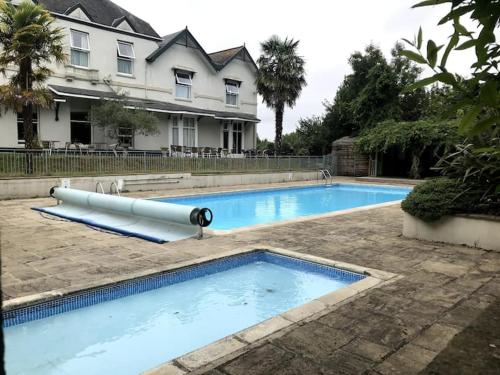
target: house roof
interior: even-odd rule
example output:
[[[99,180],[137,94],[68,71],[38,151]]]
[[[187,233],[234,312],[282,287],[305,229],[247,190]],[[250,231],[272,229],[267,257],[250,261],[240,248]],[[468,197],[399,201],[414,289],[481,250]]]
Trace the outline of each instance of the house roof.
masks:
[[[220,51],[215,52],[208,54],[211,60],[218,66],[218,70],[222,70],[226,66],[232,61],[239,56],[245,61],[249,61],[256,69],[258,69],[257,65],[244,45],[240,46],[231,48]]]
[[[163,40],[159,45],[157,49],[145,59],[149,62],[154,62],[157,58],[178,41],[185,40],[186,45],[191,42],[199,51],[206,60],[213,68],[217,70],[217,66],[213,62],[203,48],[194,37],[188,29],[186,26],[186,28],[177,32],[167,35],[162,38]]]
[[[254,114],[220,111],[215,111],[185,106],[172,103],[141,99],[139,98],[127,98],[127,104],[132,107],[140,107],[153,112],[163,112],[173,114],[188,114],[211,117],[218,119],[231,119],[255,122],[260,121]],[[85,98],[93,100],[108,99],[115,99],[119,97],[117,94],[111,91],[107,92],[95,90],[89,90],[72,87],[68,87],[56,85],[48,85],[49,89],[55,94],[56,98],[73,97]]]
[[[99,24],[111,27],[117,26],[117,21],[127,20],[127,21],[135,32],[141,34],[156,38],[160,38],[154,29],[146,22],[109,0],[38,0],[38,3],[42,5],[50,11],[62,15],[69,15],[75,9],[79,7],[82,8],[91,21]]]
[[[149,62],[153,62],[170,47],[181,40],[186,40],[186,45],[189,39],[213,68],[218,71],[223,69],[227,65],[235,58],[243,52],[245,61],[250,61],[257,70],[257,66],[245,46],[240,46],[208,54],[198,42],[187,28],[162,37],[163,41],[159,45],[158,49],[149,55],[146,59]]]
[[[216,63],[222,65],[223,65],[229,60],[236,56],[244,47],[245,46],[238,46],[240,47],[236,47],[216,52],[210,53],[208,54],[211,59]]]

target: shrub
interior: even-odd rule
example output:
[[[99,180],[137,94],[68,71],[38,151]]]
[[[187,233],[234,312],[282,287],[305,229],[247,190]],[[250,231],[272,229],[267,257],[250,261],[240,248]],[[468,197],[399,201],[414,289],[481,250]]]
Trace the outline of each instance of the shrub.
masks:
[[[402,209],[409,214],[427,222],[437,220],[443,216],[476,211],[475,203],[480,200],[480,194],[470,191],[465,194],[462,184],[455,180],[444,178],[437,178],[425,182],[415,188],[402,203]]]

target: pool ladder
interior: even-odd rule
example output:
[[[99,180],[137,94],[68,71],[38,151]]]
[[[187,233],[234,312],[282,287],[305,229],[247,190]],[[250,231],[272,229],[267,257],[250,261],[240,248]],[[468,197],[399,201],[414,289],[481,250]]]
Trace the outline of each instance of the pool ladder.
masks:
[[[325,185],[332,185],[333,183],[333,178],[329,170],[327,169],[321,169],[320,172],[325,180]]]
[[[117,196],[121,196],[120,192],[119,183],[118,183],[115,181],[113,181],[110,185],[109,194],[112,195],[113,195],[113,187],[115,188],[114,191],[115,191]],[[96,191],[97,193],[100,187],[100,189],[102,194],[106,194],[102,184],[101,182],[97,182],[96,187]]]

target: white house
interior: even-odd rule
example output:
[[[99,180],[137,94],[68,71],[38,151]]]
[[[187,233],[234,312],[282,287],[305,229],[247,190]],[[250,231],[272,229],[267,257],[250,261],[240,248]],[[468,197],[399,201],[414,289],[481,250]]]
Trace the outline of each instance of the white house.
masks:
[[[235,154],[256,147],[257,97],[255,81],[257,66],[244,45],[213,53],[207,53],[187,28],[161,38],[150,25],[108,0],[39,0],[56,18],[57,24],[66,31],[65,43],[68,56],[66,65],[51,65],[53,73],[47,84],[54,95],[56,103],[51,110],[38,110],[34,127],[39,140],[56,141],[60,147],[67,143],[76,143],[102,145],[120,142],[132,145],[133,149],[154,150],[173,145],[224,148]],[[92,105],[103,99],[115,98],[118,93],[125,93],[131,101],[157,114],[160,125],[160,135],[130,137],[125,131],[116,139],[110,138],[111,133],[91,124],[90,112]],[[21,116],[11,112],[4,114],[2,109],[0,120],[0,148],[17,148],[24,147]],[[5,83],[5,78],[0,76],[0,82]]]

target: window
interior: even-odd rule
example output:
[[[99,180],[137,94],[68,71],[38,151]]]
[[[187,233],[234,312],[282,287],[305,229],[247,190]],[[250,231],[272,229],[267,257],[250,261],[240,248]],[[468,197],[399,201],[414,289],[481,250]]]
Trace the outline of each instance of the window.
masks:
[[[133,147],[133,132],[131,128],[127,128],[122,127],[118,128],[118,144],[123,147]]]
[[[173,117],[172,132],[172,145],[180,146],[179,145],[179,132],[178,123],[178,119],[177,117]]]
[[[227,122],[225,122],[223,126],[223,149],[229,150],[229,128],[230,124]]]
[[[89,112],[71,112],[70,117],[70,121],[71,133],[70,138],[72,143],[91,144],[91,125],[89,119]]]
[[[183,146],[190,147],[195,147],[196,145],[195,137],[196,133],[195,120],[194,118],[184,118],[183,121]]]
[[[226,81],[226,105],[237,106],[238,104],[239,88],[239,84],[235,82]]]
[[[240,122],[235,122],[237,123],[233,123],[233,133],[232,131],[233,137],[233,142],[232,153],[237,154],[241,154],[242,152],[242,123]]]
[[[22,113],[17,113],[17,125],[18,143],[24,143],[24,128],[23,117]],[[38,115],[36,111],[34,111],[32,117],[33,134],[34,136],[38,136]]]
[[[123,74],[132,75],[133,73],[133,61],[135,58],[135,54],[133,44],[125,42],[119,41],[117,42],[118,68],[118,72]]]
[[[89,67],[89,55],[90,51],[89,40],[89,35],[90,34],[74,30],[71,30],[70,40],[71,48],[71,64],[75,66],[84,67]]]
[[[179,98],[190,99],[191,97],[192,75],[191,73],[183,72],[177,72],[175,73],[176,85],[176,97]]]

